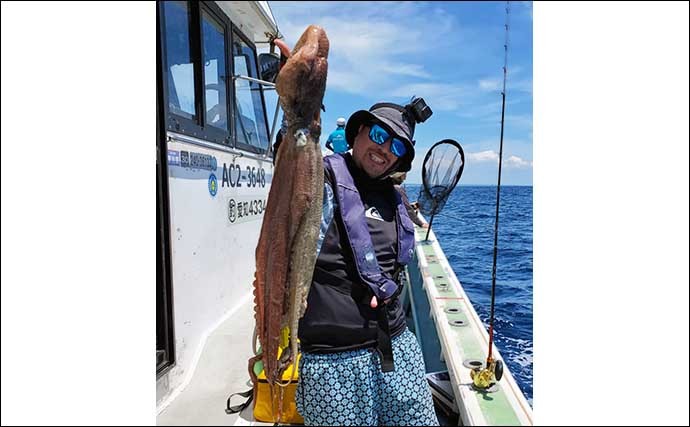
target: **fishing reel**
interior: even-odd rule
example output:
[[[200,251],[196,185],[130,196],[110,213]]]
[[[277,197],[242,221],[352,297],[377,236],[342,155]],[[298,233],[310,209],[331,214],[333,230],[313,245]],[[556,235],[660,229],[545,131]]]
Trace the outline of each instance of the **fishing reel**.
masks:
[[[489,392],[494,391],[493,389],[501,379],[503,375],[503,361],[490,359],[487,362],[487,367],[482,369],[481,366],[472,368],[470,372],[470,376],[473,382],[472,384],[475,389],[481,391],[487,391]]]

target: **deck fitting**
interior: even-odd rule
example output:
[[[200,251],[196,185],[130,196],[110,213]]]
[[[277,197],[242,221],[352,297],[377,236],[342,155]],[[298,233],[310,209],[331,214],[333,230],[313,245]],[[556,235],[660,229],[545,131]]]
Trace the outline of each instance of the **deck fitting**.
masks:
[[[462,327],[467,326],[467,323],[463,320],[457,319],[455,320],[449,320],[449,324],[452,326],[458,327]]]
[[[463,366],[464,366],[469,369],[474,369],[476,368],[483,369],[485,365],[483,361],[476,359],[467,359],[463,361]]]

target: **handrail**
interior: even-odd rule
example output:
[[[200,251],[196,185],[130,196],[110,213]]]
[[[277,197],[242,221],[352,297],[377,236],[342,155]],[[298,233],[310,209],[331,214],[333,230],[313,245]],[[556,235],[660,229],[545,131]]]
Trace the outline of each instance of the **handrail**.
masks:
[[[267,86],[271,88],[275,88],[275,83],[270,82],[250,77],[241,75],[233,75],[232,77],[234,80],[239,79],[246,80],[252,82],[258,83],[262,85]]]
[[[277,101],[271,131],[271,133],[269,137],[268,146],[262,158],[265,159],[272,153],[272,142],[275,135],[275,129],[280,105]],[[242,75],[232,75],[233,80],[240,79],[249,81],[257,83],[267,87],[271,89],[275,89],[275,83],[270,82]]]

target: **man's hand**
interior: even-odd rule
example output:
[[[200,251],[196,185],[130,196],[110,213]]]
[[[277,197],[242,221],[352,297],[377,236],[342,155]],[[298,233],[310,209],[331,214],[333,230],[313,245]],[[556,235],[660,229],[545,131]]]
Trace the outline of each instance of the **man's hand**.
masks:
[[[373,309],[377,308],[379,304],[378,300],[376,296],[373,296],[370,302],[370,307]],[[383,301],[382,305],[384,305],[390,302],[391,299],[390,298],[388,299]]]

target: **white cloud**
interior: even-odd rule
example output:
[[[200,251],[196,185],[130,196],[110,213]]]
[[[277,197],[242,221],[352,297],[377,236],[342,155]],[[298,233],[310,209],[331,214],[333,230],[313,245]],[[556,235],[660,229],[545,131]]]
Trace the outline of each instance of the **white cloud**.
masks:
[[[480,89],[484,91],[495,91],[500,90],[502,86],[502,82],[498,79],[482,79],[481,81],[480,79],[478,84]]]
[[[423,97],[433,110],[446,111],[453,111],[459,108],[463,100],[467,99],[468,89],[460,85],[432,83],[416,83],[404,85],[391,91],[392,96],[408,97],[415,95],[419,97]]]
[[[481,119],[486,120],[488,119],[493,121],[500,122],[500,118],[502,102],[499,98],[499,100],[481,103],[474,103],[471,109],[462,110],[457,112],[458,116],[469,119]],[[518,101],[506,101],[507,106]]]
[[[526,115],[506,115],[505,120],[507,124],[527,129],[532,129],[533,124],[532,115]]]
[[[480,162],[494,161],[497,162],[498,160],[498,155],[495,151],[491,150],[484,151],[473,153],[467,153],[467,157],[469,161]]]
[[[346,92],[358,94],[364,92],[368,89],[368,84],[367,80],[359,78],[356,73],[335,69],[331,69],[328,71],[327,82],[327,90],[337,89]]]
[[[476,105],[479,97],[488,92],[500,92],[503,80],[494,76],[459,85],[449,78],[437,83],[436,75],[429,67],[435,66],[429,62],[430,47],[439,54],[459,48],[472,59],[482,51],[483,33],[474,28],[468,28],[461,25],[449,14],[433,3],[393,2],[328,2],[274,2],[272,6],[279,19],[280,29],[289,45],[293,46],[308,24],[317,24],[325,29],[330,40],[329,69],[326,89],[370,97],[375,93],[379,99],[388,96],[407,98],[413,95],[423,97],[435,111],[457,111],[461,106]],[[509,90],[518,91],[531,90],[531,81],[509,83]],[[520,66],[516,66],[515,76],[521,72]]]
[[[387,64],[383,63],[382,66],[382,71],[391,73],[410,76],[414,77],[429,78],[432,76],[428,72],[424,71],[424,67],[420,65],[414,64],[395,63]]]
[[[498,163],[499,157],[498,152],[492,150],[479,151],[481,152],[468,153],[466,157],[469,162],[481,163],[484,162]],[[532,161],[526,160],[514,155],[511,155],[504,159],[504,166],[510,168],[527,168],[532,166]]]
[[[511,81],[509,73],[506,82],[506,92],[507,94],[513,91],[529,93],[532,93],[532,80],[519,80]],[[478,80],[478,86],[481,91],[490,92],[502,91],[503,85],[503,80],[496,78],[487,78]]]
[[[512,155],[506,159],[506,166],[518,168],[525,168],[533,166],[531,161],[527,161],[519,157]]]
[[[327,88],[366,96],[374,92],[382,94],[399,84],[402,77],[418,79],[430,79],[433,75],[425,68],[424,61],[415,62],[415,57],[428,51],[430,45],[441,49],[450,42],[444,35],[456,30],[451,18],[441,13],[431,4],[425,6],[422,14],[420,5],[407,2],[365,3],[331,2],[326,6],[320,3],[276,2],[272,6],[276,14],[280,16],[280,29],[289,45],[293,46],[308,24],[320,25],[325,29],[330,41],[329,68]]]
[[[511,91],[515,91],[528,93],[532,94],[533,90],[532,80],[519,80],[511,83],[509,79],[506,85],[506,91],[508,95]]]

